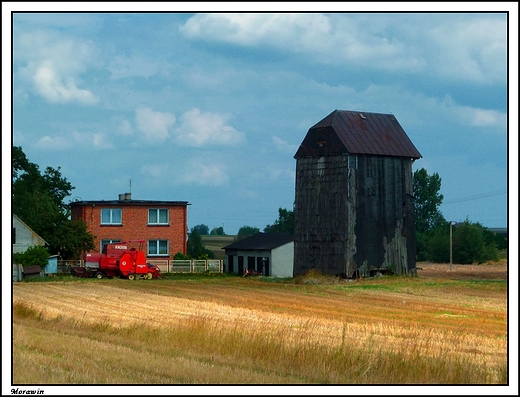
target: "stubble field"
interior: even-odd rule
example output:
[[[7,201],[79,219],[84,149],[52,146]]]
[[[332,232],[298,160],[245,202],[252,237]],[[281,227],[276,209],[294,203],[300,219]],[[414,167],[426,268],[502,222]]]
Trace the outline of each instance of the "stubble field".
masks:
[[[342,280],[316,275],[290,280],[222,276],[170,276],[170,280],[72,279],[49,282],[22,282],[13,284],[13,384],[426,384],[507,384],[507,265],[449,265],[419,264],[418,277],[384,277],[356,280]]]

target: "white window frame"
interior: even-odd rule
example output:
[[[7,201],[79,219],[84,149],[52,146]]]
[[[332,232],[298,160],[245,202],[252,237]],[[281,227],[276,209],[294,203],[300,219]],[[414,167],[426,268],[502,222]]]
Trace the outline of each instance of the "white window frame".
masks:
[[[103,208],[102,207],[100,217],[101,215],[101,225],[121,225],[122,223],[122,209],[120,208]],[[113,222],[113,217],[114,211],[119,211],[120,213],[120,222]],[[104,211],[109,211],[109,221],[104,223],[103,219],[103,215]]]
[[[148,240],[148,251],[147,256],[169,256],[169,244],[168,240]],[[159,243],[164,242],[166,243],[166,251],[165,253],[161,253],[159,252],[161,247]],[[154,246],[156,253],[152,253],[151,250],[152,246],[153,248]]]
[[[152,208],[148,209],[148,225],[169,225],[169,212],[168,208]],[[150,219],[150,215],[151,211],[156,211],[156,217],[157,221],[155,222],[151,222]],[[161,211],[166,211],[166,222],[160,222],[160,215]]]

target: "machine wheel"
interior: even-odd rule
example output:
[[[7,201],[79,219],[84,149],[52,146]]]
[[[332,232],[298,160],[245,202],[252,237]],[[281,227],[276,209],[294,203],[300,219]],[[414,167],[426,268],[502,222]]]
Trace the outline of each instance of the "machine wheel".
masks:
[[[150,272],[148,273],[147,274],[147,279],[150,280],[153,278],[153,274]]]
[[[95,277],[98,279],[102,279],[103,277],[103,273],[99,272],[96,272]]]
[[[135,279],[135,275],[132,273],[131,272],[128,276],[129,281],[130,280],[134,280]]]

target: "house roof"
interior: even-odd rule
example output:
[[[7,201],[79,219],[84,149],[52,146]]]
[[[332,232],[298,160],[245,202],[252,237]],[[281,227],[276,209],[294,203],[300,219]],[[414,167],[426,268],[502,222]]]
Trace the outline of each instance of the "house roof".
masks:
[[[167,206],[184,206],[191,205],[186,201],[169,201],[147,200],[139,200],[127,199],[125,200],[109,200],[87,201],[76,201],[69,204],[72,207],[78,206],[93,205],[103,205],[132,206],[143,206],[158,205]]]
[[[375,113],[340,110],[336,110],[311,127],[293,158],[312,157],[345,153],[402,157],[417,159],[422,157],[409,138],[393,114]]]
[[[15,220],[18,222],[30,232],[35,238],[43,243],[43,245],[48,245],[48,243],[31,228],[24,222],[15,214],[14,213],[12,214],[13,218],[12,226],[14,229],[15,225]]]
[[[294,236],[290,234],[282,233],[264,233],[260,232],[250,236],[228,245],[222,248],[226,250],[270,250],[294,241]]]

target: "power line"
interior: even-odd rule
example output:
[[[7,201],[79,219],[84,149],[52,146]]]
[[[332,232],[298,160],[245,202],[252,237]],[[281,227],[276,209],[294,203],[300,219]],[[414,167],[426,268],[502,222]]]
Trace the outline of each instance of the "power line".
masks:
[[[489,197],[500,195],[507,193],[507,189],[504,189],[497,192],[482,193],[482,194],[464,197],[462,198],[450,200],[442,203],[445,204],[449,204],[461,202],[466,201],[476,200],[479,199]]]

